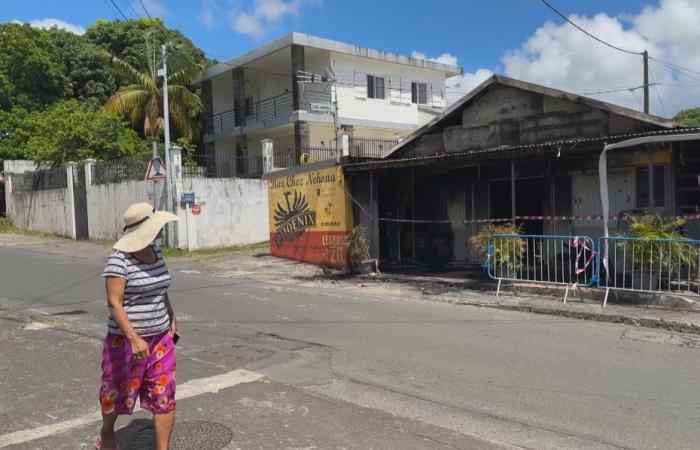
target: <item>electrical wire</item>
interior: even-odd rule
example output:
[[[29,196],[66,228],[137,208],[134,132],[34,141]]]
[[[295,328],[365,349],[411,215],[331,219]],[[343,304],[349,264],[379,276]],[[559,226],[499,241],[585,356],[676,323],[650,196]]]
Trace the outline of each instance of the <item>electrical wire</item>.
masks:
[[[152,19],[152,17],[146,7],[143,1],[144,0],[139,0],[142,8],[146,14],[149,19]]]
[[[649,59],[652,59],[660,63],[663,63],[674,67],[678,70],[682,70],[686,71],[700,75],[700,71],[695,70],[685,67],[678,65],[674,63],[658,59],[659,58],[653,58],[649,55]]]
[[[125,20],[129,20],[122,10],[119,7],[116,3],[115,0],[109,0],[113,6],[114,6],[124,19]]]
[[[136,19],[140,16],[139,15],[134,8],[131,3],[130,0],[122,0],[122,3],[127,7],[124,9],[130,11],[133,16],[134,19]]]
[[[103,0],[104,2],[107,6],[111,13],[115,15],[115,18],[119,19],[118,18],[119,14],[117,9],[115,9],[114,5],[110,3],[110,0]]]
[[[675,71],[691,79],[698,81],[700,81],[700,78],[695,76],[691,75],[683,70],[678,68],[678,66],[674,67],[674,65],[663,62],[657,59],[651,59],[655,62],[665,67]]]
[[[655,93],[660,104],[663,115],[666,116],[666,112],[664,104],[658,90],[657,85],[659,83],[655,83],[655,81],[651,70],[649,67],[649,75],[651,80],[651,84],[648,86],[653,86],[654,90]]]
[[[603,40],[597,37],[584,29],[569,19],[563,14],[560,12],[546,0],[541,0],[546,6],[567,22],[573,26],[577,29],[593,39],[609,47],[622,52],[630,54],[639,55],[643,55],[643,52],[638,52],[632,51],[618,47]]]

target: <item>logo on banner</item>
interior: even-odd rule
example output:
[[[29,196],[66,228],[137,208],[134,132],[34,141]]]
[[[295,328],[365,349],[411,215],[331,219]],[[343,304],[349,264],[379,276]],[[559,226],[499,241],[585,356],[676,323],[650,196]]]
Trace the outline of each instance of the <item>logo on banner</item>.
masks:
[[[282,246],[286,242],[294,241],[308,229],[316,226],[316,212],[310,209],[305,196],[298,191],[294,191],[291,201],[292,191],[284,192],[285,204],[276,203],[274,214],[276,233],[275,241],[278,246]]]

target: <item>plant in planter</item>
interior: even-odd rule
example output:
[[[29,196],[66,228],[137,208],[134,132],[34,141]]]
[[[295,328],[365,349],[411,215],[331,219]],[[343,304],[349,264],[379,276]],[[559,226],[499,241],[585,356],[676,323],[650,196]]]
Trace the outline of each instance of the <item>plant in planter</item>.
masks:
[[[375,261],[371,259],[370,250],[370,245],[366,233],[365,228],[360,226],[356,226],[347,237],[345,241],[347,248],[348,255],[352,269],[356,272],[361,273],[369,273],[373,271],[376,265]]]
[[[513,270],[521,265],[522,258],[525,252],[526,242],[519,237],[492,239],[494,235],[501,235],[505,234],[514,235],[519,235],[521,232],[521,227],[512,223],[500,224],[493,224],[489,223],[482,228],[479,233],[471,238],[472,243],[480,255],[488,259],[492,267],[501,267],[507,270]]]
[[[682,270],[697,273],[699,255],[697,246],[685,242],[686,238],[682,231],[685,221],[679,218],[664,218],[657,214],[644,214],[642,215],[626,215],[625,219],[629,225],[628,237],[636,238],[635,240],[622,242],[626,260],[630,261],[628,269],[632,272],[631,280],[635,288],[646,288],[653,290],[661,287],[661,283],[664,278],[669,278],[666,282],[671,283],[671,278]]]

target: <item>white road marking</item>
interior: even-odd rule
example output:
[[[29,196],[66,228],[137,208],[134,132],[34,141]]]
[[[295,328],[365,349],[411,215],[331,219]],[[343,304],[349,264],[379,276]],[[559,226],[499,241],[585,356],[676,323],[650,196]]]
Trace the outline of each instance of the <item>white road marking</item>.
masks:
[[[177,386],[176,400],[181,400],[209,393],[216,393],[221,390],[241,384],[254,382],[264,378],[262,374],[242,369],[237,369],[230,372],[205,378],[191,380]],[[99,421],[102,417],[99,411],[69,420],[25,430],[0,435],[0,448],[19,444],[46,437]]]

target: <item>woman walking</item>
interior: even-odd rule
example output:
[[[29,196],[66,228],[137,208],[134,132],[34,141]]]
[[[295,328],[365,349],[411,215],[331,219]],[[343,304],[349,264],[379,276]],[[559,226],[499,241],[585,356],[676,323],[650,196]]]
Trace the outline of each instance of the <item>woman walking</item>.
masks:
[[[178,220],[176,216],[167,212],[157,211],[147,203],[139,203],[129,206],[124,215],[124,236],[115,243],[103,273],[105,281],[109,314],[108,333],[104,342],[102,357],[102,382],[100,390],[100,399],[103,421],[100,437],[95,444],[96,450],[115,450],[117,446],[114,428],[118,415],[131,415],[138,397],[142,408],[152,412],[155,429],[155,450],[168,450],[169,442],[175,415],[175,356],[174,343],[177,339],[175,315],[167,292],[171,279],[160,249],[154,242],[167,222]]]

